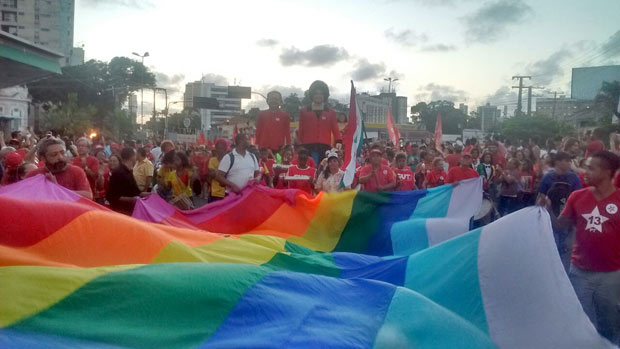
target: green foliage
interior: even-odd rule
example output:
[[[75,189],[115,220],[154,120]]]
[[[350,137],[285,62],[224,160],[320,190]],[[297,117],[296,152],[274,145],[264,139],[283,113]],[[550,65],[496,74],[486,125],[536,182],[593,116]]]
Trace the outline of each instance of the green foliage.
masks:
[[[468,118],[461,110],[454,108],[454,103],[449,101],[442,100],[438,101],[434,101],[429,103],[421,102],[412,107],[411,108],[412,119],[418,124],[423,126],[427,130],[434,133],[437,116],[440,112],[442,120],[442,130],[443,134],[462,134],[462,130],[465,128],[471,128],[479,124],[475,115]]]
[[[126,124],[112,125],[111,121],[124,121],[115,116],[117,112],[126,100],[129,93],[136,91],[143,87],[147,88],[156,86],[155,75],[140,62],[124,57],[115,57],[109,63],[95,60],[91,60],[82,65],[63,67],[61,75],[56,75],[28,84],[29,93],[32,95],[33,103],[48,104],[53,109],[68,103],[71,94],[77,96],[72,102],[81,108],[91,107],[96,109],[90,120],[93,126],[112,132],[125,128]]]
[[[292,121],[297,120],[298,120],[299,115],[299,111],[302,105],[302,103],[296,93],[291,93],[289,96],[284,99],[284,103],[282,107],[283,110],[290,115]]]
[[[80,106],[77,102],[77,94],[70,94],[64,104],[53,108],[43,113],[41,120],[42,126],[46,129],[54,130],[63,135],[81,135],[86,132],[87,132],[93,127],[92,120],[97,111],[94,106]]]
[[[515,117],[504,120],[499,127],[499,132],[506,137],[513,140],[524,139],[528,139],[534,137],[538,137],[542,140],[552,138],[556,136],[566,136],[575,134],[575,129],[570,125],[556,121],[548,117],[539,115],[536,115],[531,117],[525,116]]]

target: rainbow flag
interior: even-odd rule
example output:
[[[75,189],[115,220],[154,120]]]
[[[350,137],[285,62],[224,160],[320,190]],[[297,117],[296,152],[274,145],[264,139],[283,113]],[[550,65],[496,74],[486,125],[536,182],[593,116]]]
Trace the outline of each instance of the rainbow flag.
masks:
[[[452,220],[468,219],[481,192],[479,180],[424,191],[373,194],[353,191],[337,194],[322,194],[313,199],[298,191],[274,191],[257,187],[202,209],[181,213],[152,197],[141,202],[131,218],[82,201],[74,194],[38,176],[0,190],[0,215],[4,230],[0,235],[0,348],[11,347],[363,347],[603,347],[610,345],[595,332],[581,308],[560,263],[546,211],[531,207],[472,232],[448,232],[459,225]]]

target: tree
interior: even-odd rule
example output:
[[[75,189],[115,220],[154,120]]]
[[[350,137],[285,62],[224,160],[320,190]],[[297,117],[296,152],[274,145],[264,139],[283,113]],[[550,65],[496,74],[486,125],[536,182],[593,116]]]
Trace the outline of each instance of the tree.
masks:
[[[74,93],[68,96],[68,100],[64,103],[62,105],[56,106],[43,113],[41,122],[46,129],[53,130],[62,135],[70,135],[77,136],[90,131],[93,126],[92,121],[92,116],[97,113],[95,106],[79,106],[77,102],[77,95]]]
[[[81,107],[94,106],[97,111],[93,113],[91,121],[95,126],[103,128],[110,126],[105,118],[116,112],[126,100],[129,93],[136,91],[143,87],[149,88],[156,86],[155,75],[140,62],[124,57],[115,57],[109,63],[95,60],[91,60],[82,65],[63,67],[61,75],[53,75],[49,77],[32,83],[27,86],[35,104],[46,104],[50,106],[58,106],[68,102],[69,97],[72,93],[77,96],[74,102]]]
[[[285,98],[283,102],[284,102],[282,109],[287,113],[290,115],[292,121],[298,120],[299,112],[299,111],[302,106],[301,100],[299,98],[296,93],[291,93],[290,95]]]
[[[454,108],[454,103],[449,101],[441,100],[428,103],[421,102],[412,107],[411,108],[412,120],[430,132],[434,132],[436,123],[437,116],[440,112],[442,119],[442,132],[445,134],[462,134],[462,130],[468,126],[467,117],[461,110]]]
[[[550,139],[557,136],[566,136],[575,134],[575,129],[568,124],[556,121],[548,117],[538,114],[531,117],[523,116],[510,118],[503,121],[499,126],[500,133],[507,138],[515,140],[524,139],[528,139],[533,137],[537,137],[542,140],[546,139]]]

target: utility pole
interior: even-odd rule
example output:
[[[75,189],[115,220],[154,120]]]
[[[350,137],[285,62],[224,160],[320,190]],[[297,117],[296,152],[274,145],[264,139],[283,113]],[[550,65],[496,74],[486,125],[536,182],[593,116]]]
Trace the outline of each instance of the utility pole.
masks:
[[[554,91],[553,92],[549,92],[554,94],[554,98],[552,110],[552,119],[556,120],[555,119],[555,113],[556,109],[557,97],[558,94],[562,95],[563,94],[562,92]]]
[[[518,76],[512,76],[512,80],[514,80],[518,79],[519,81],[519,85],[517,86],[512,86],[512,88],[518,88],[519,90],[518,95],[517,108],[515,112],[515,116],[520,116],[522,113],[522,98],[523,80],[524,78],[529,79],[531,79],[531,76],[522,76],[516,75]]]
[[[528,117],[531,117],[532,115],[532,89],[543,89],[543,87],[527,86],[528,92],[527,112]]]
[[[141,80],[141,124],[144,125],[144,112],[143,107],[144,105],[143,100],[144,80],[144,72],[142,72]],[[147,52],[141,55],[135,52],[131,53],[136,56],[141,58],[141,62],[143,67],[144,67],[144,59],[145,57],[149,57],[149,53]]]

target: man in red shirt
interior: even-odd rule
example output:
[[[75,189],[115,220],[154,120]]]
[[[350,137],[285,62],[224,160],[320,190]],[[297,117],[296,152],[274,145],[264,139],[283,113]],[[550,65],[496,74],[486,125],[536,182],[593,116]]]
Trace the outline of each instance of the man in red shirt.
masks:
[[[586,313],[599,332],[615,344],[620,344],[620,213],[620,191],[616,189],[612,183],[613,176],[620,165],[617,155],[607,151],[599,151],[587,160],[585,178],[589,187],[572,192],[556,224],[562,228],[572,225],[576,227],[576,236],[573,248],[569,277]]]
[[[329,87],[322,81],[317,80],[311,84],[308,94],[312,101],[310,105],[300,110],[298,135],[299,141],[310,153],[317,165],[325,156],[326,151],[330,149],[335,141],[340,141],[341,137],[338,125],[336,112],[328,106],[327,102],[329,95]]]
[[[400,152],[395,155],[395,166],[393,170],[397,177],[397,181],[401,184],[394,190],[399,191],[408,191],[416,189],[415,176],[413,172],[406,164],[407,157],[406,153]]]
[[[462,154],[462,146],[460,145],[456,145],[455,148],[455,153],[446,155],[445,160],[448,164],[449,165],[448,170],[449,171],[453,168],[458,167],[461,159]]]
[[[28,173],[27,177],[31,177],[39,174],[43,174],[51,181],[77,193],[82,196],[89,199],[93,199],[91,188],[85,173],[81,168],[67,163],[66,154],[66,150],[64,142],[60,139],[51,137],[43,140],[39,145],[38,152],[39,159],[45,162],[45,167],[39,168]]]
[[[99,162],[95,156],[89,155],[90,150],[91,146],[91,142],[89,138],[85,137],[80,137],[76,142],[78,156],[72,159],[72,165],[82,168],[86,175],[92,190],[94,193],[95,187],[95,183],[98,177]]]
[[[298,164],[290,166],[288,170],[287,177],[288,184],[290,189],[299,189],[306,192],[311,195],[313,194],[313,184],[315,176],[315,169],[308,166],[307,162],[309,155],[308,151],[302,147],[298,152]]]
[[[479,177],[477,171],[472,168],[472,157],[470,153],[463,153],[460,162],[460,166],[455,167],[449,170],[446,183],[457,183],[462,180]]]
[[[493,164],[497,167],[504,169],[506,168],[506,159],[504,155],[499,151],[499,143],[495,141],[490,143],[489,142],[488,149],[489,151],[492,155],[493,160]]]
[[[256,136],[256,143],[259,148],[265,147],[271,149],[275,154],[284,144],[291,144],[290,129],[290,116],[280,108],[283,103],[281,94],[277,91],[272,91],[267,94],[267,103],[269,106],[269,110],[260,111],[257,117]]]
[[[387,166],[381,164],[382,156],[382,151],[379,149],[372,149],[370,152],[370,164],[361,168],[359,175],[359,182],[362,186],[362,190],[374,192],[383,191],[391,191],[399,185],[392,170]]]

